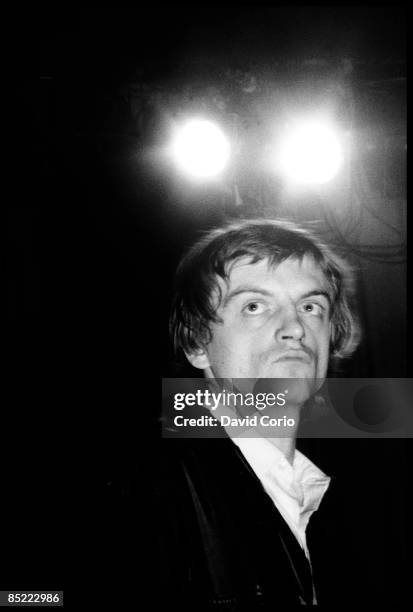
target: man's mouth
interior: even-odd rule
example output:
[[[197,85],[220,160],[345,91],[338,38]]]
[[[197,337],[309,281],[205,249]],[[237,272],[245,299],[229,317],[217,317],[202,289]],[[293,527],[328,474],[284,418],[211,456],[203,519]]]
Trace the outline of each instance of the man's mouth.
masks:
[[[304,351],[298,350],[291,350],[278,357],[275,361],[276,363],[282,361],[297,361],[307,363],[311,363],[312,359],[310,355]]]

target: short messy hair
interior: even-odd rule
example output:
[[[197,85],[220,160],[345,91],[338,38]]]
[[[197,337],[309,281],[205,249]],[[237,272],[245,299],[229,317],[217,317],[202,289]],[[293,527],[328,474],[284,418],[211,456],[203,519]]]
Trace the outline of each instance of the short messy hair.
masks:
[[[306,255],[312,257],[326,277],[331,305],[332,331],[330,341],[330,354],[336,361],[348,357],[355,351],[360,339],[360,328],[354,306],[355,277],[350,265],[306,229],[288,221],[261,219],[247,219],[233,222],[207,233],[193,245],[180,262],[176,272],[174,293],[170,321],[170,331],[175,350],[183,349],[186,355],[206,347],[212,338],[210,323],[220,321],[216,311],[222,297],[218,278],[227,282],[233,265],[239,260],[247,258],[251,264],[267,259],[270,266],[275,266],[289,258],[301,261]]]

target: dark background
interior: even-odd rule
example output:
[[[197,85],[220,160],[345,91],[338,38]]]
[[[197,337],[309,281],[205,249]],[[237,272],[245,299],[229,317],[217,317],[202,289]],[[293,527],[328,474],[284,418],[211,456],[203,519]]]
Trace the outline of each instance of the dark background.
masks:
[[[64,589],[70,605],[91,579],[94,590],[115,581],[116,569],[126,554],[127,529],[122,530],[125,482],[138,472],[143,485],[153,434],[152,417],[158,409],[161,376],[191,374],[187,368],[180,369],[168,343],[167,319],[174,269],[184,248],[203,230],[231,216],[286,216],[308,224],[317,219],[323,234],[352,260],[359,273],[359,306],[364,329],[363,343],[352,361],[344,365],[341,375],[368,377],[406,377],[406,365],[405,14],[404,7],[221,7],[210,5],[198,8],[157,6],[150,10],[81,9],[28,12],[13,25],[17,81],[14,91],[18,119],[16,135],[19,175],[10,198],[9,253],[10,393],[5,411],[5,453],[2,468],[5,513],[1,588],[32,589]],[[148,154],[162,141],[165,118],[175,99],[193,85],[200,96],[212,96],[221,89],[227,93],[227,110],[247,121],[250,134],[256,99],[242,89],[251,73],[263,85],[269,77],[280,85],[334,78],[351,85],[354,106],[351,127],[359,143],[370,142],[356,155],[349,192],[361,217],[343,218],[326,213],[324,197],[314,196],[306,209],[286,203],[258,208],[247,183],[260,184],[260,175],[248,174],[239,183],[244,205],[237,208],[230,196],[206,187],[194,189]],[[326,503],[323,528],[335,534],[337,560],[326,572],[325,589],[330,602],[337,596],[328,572],[341,579],[343,600],[396,604],[403,601],[407,502],[407,442],[395,440],[300,441],[301,448],[334,479],[331,513]],[[129,568],[127,590],[133,588],[135,562],[146,555],[138,550],[124,565]],[[150,533],[150,517],[135,522]],[[345,58],[351,58],[352,72],[345,76]],[[351,240],[358,222],[359,232],[357,245]],[[266,193],[278,195],[277,185],[270,185]]]

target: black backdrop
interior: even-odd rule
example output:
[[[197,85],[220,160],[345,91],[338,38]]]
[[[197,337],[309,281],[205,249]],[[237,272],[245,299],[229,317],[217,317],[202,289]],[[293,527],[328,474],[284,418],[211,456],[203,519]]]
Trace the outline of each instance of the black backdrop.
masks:
[[[153,82],[167,78],[181,59],[198,45],[204,53],[212,39],[229,61],[237,55],[234,28],[233,6],[221,14],[212,6],[199,14],[187,7],[142,13],[104,10],[28,15],[16,30],[16,58],[21,77],[15,91],[18,116],[18,179],[10,199],[10,350],[10,391],[4,413],[4,457],[1,469],[4,495],[1,588],[30,589],[64,589],[68,606],[115,585],[133,598],[132,592],[146,590],[137,562],[148,554],[142,538],[152,530],[144,486],[153,439],[153,416],[158,409],[160,377],[174,373],[167,331],[167,317],[174,269],[182,251],[200,229],[218,222],[224,213],[213,207],[196,216],[175,205],[165,180],[134,163],[134,151],[145,145],[144,136],[135,136],[127,104],[114,106],[110,95],[140,66]],[[317,526],[321,552],[335,557],[323,576],[326,601],[403,602],[405,585],[408,461],[409,440],[308,440],[299,444],[333,478],[334,488],[320,511]],[[361,350],[347,367],[348,376],[401,377],[407,376],[404,283],[395,284],[388,299],[380,293],[380,307],[366,271],[362,308],[367,331]],[[340,23],[340,14],[319,7],[314,18],[313,38],[304,36],[306,19],[283,15],[288,25],[279,43],[279,53],[288,53],[293,27],[300,51],[322,52],[336,41],[335,53],[348,52],[349,40],[357,41],[357,53],[385,54],[395,49],[403,57],[403,11],[395,8],[391,20],[379,11],[374,28],[367,8],[347,8],[347,27],[326,38],[327,25]],[[236,12],[245,57],[256,44],[258,55],[270,53],[260,30],[262,15],[245,11]],[[130,553],[132,534],[125,529],[123,485],[137,471],[142,487],[141,518],[136,507],[128,510],[141,538]],[[204,28],[199,28],[200,17],[206,20]]]

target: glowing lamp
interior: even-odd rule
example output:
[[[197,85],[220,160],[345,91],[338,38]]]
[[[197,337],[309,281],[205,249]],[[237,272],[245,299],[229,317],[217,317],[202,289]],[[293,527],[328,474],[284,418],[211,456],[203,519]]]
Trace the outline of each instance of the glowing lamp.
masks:
[[[223,133],[217,125],[207,120],[193,119],[176,129],[172,142],[171,149],[172,156],[180,170],[192,178],[197,179],[211,178],[220,174],[227,164],[230,154],[230,146],[228,141]]]
[[[343,153],[339,138],[332,128],[319,122],[300,123],[291,129],[279,146],[277,157],[278,170],[291,182],[307,184],[322,184],[331,180],[338,172],[343,161]]]

